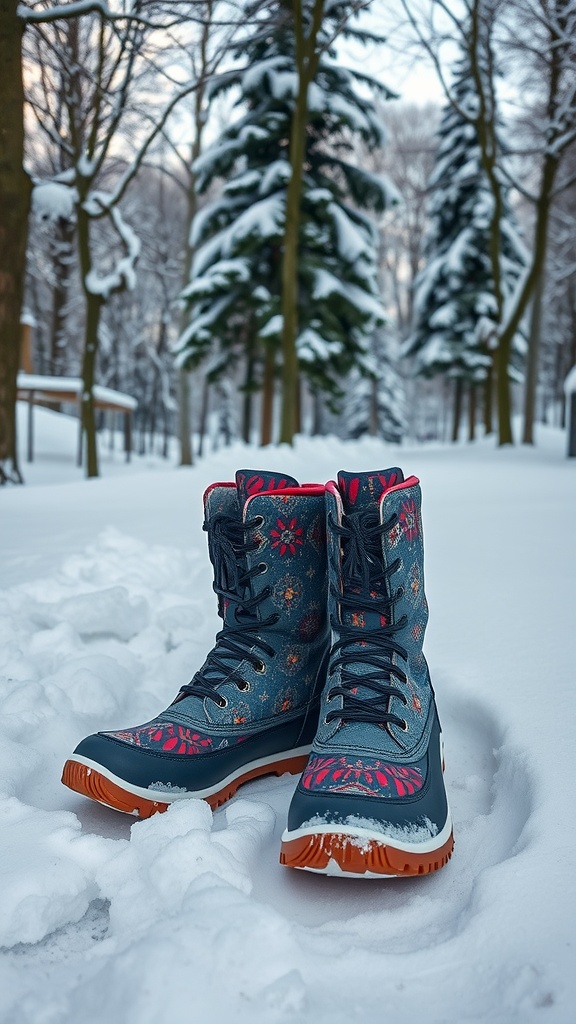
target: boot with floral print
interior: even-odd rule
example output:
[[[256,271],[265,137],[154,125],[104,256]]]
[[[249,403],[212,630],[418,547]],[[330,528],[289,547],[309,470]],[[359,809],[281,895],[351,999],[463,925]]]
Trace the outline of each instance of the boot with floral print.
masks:
[[[305,766],[317,725],[320,694],[324,683],[329,644],[324,486],[301,486],[291,477],[255,471],[238,471],[235,483],[215,483],[205,493],[205,527],[223,625],[205,662],[168,708],[149,723],[122,731],[93,734],[81,742],[64,767],[63,782],[72,789],[119,810],[146,817],[183,797],[201,797],[216,807],[233,795],[240,784],[263,774],[299,773]]]
[[[328,675],[322,699],[319,727],[308,763],[299,782],[289,810],[288,826],[283,836],[281,862],[293,867],[329,874],[369,877],[426,874],[445,865],[453,849],[452,825],[444,785],[441,734],[430,677],[422,646],[428,615],[424,584],[420,486],[415,476],[405,480],[399,468],[380,472],[357,474],[341,472],[337,482],[326,486],[329,580],[329,604],[332,638]]]

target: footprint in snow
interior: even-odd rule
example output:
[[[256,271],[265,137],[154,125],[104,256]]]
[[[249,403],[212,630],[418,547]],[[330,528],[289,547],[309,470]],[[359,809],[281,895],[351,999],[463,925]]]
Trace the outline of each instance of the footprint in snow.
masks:
[[[364,917],[372,940],[380,950],[411,951],[440,943],[461,931],[474,914],[477,883],[485,871],[509,859],[522,848],[522,833],[531,811],[531,782],[525,767],[505,745],[503,732],[490,708],[480,700],[457,695],[451,682],[439,680],[446,761],[446,781],[455,830],[455,852],[447,867],[425,878],[386,879],[381,881],[334,878],[283,869],[278,863],[278,847],[295,781],[287,775],[280,780],[261,779],[244,787],[244,795],[270,802],[277,813],[276,831],[263,855],[262,870],[255,878],[254,896],[271,904],[295,922],[322,927],[323,940],[329,941],[331,931],[339,944],[343,927],[349,927],[351,939],[356,935]]]

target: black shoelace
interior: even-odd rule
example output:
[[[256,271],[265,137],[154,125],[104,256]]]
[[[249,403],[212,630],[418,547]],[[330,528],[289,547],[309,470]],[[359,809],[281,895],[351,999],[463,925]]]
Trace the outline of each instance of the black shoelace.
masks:
[[[246,571],[245,554],[258,548],[258,542],[247,540],[247,534],[262,524],[262,517],[257,517],[243,523],[224,513],[217,513],[203,527],[208,533],[208,543],[215,571],[214,590],[219,598],[219,613],[224,618],[225,602],[233,602],[236,606],[234,613],[235,627],[226,623],[216,636],[216,642],[205,663],[189,683],[180,689],[179,698],[183,695],[209,698],[220,707],[226,706],[226,699],[217,693],[216,688],[221,682],[235,683],[240,690],[247,690],[249,685],[233,667],[246,660],[258,671],[264,671],[264,664],[255,652],[254,648],[271,657],[276,653],[261,637],[259,632],[278,621],[279,615],[273,614],[264,619],[259,618],[257,606],[270,595],[271,587],[264,587],[258,594],[252,594],[251,580],[267,571],[267,566],[262,561]]]
[[[400,558],[386,567],[382,552],[382,536],[396,525],[399,518],[395,515],[382,525],[374,512],[358,512],[344,517],[341,527],[331,519],[330,528],[341,538],[342,556],[342,592],[331,583],[331,592],[340,609],[340,619],[345,611],[376,613],[385,617],[388,624],[370,630],[359,624],[343,624],[339,618],[332,617],[331,624],[339,638],[332,648],[330,671],[341,668],[341,683],[331,689],[329,696],[342,695],[342,709],[328,711],[326,722],[339,719],[343,722],[368,722],[381,725],[393,724],[405,729],[406,721],[390,710],[393,697],[407,705],[406,696],[393,680],[407,681],[406,674],[393,661],[394,654],[406,661],[407,650],[394,637],[407,624],[405,615],[396,624],[390,621],[394,604],[402,594],[401,588],[392,594],[389,588],[390,577],[400,568]],[[347,666],[370,666],[373,670],[359,674],[353,673]],[[360,687],[372,691],[373,697],[359,696],[352,691]]]

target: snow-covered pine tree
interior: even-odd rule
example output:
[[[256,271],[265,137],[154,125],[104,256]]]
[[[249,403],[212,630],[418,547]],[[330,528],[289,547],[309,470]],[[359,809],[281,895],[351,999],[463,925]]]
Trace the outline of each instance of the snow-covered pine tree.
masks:
[[[413,330],[404,347],[404,354],[415,358],[415,373],[430,377],[442,373],[455,380],[455,421],[453,434],[457,434],[463,384],[475,385],[485,380],[491,369],[490,335],[494,336],[498,315],[489,250],[489,237],[493,198],[481,161],[481,154],[475,129],[460,111],[473,115],[477,99],[467,58],[463,55],[455,65],[453,88],[454,104],[448,103],[443,113],[435,168],[430,181],[431,196],[429,209],[431,222],[425,251],[426,263],[415,282]],[[518,234],[508,196],[505,192],[503,216],[501,220],[501,283],[503,296],[510,296],[525,264],[525,251]],[[516,343],[516,365],[526,346],[520,336]]]
[[[179,363],[194,366],[215,344],[235,358],[246,357],[246,388],[253,388],[255,363],[266,357],[265,379],[270,387],[281,334],[280,281],[287,183],[289,178],[288,143],[297,84],[289,6],[278,1],[267,6],[265,18],[237,56],[239,66],[220,76],[212,86],[213,95],[235,87],[240,117],[227,126],[195,165],[199,191],[222,179],[225,183],[220,195],[200,212],[195,221],[193,245],[198,248],[190,284],[183,295],[190,305],[190,321],[177,346]],[[309,111],[299,256],[299,324],[298,351],[301,370],[313,389],[322,389],[333,402],[341,395],[341,380],[367,351],[373,331],[385,321],[377,279],[377,233],[367,211],[382,211],[397,195],[388,180],[357,167],[352,154],[356,137],[372,147],[383,145],[383,131],[369,89],[390,96],[384,87],[365,76],[342,68],[329,47],[320,60],[318,73],[309,93]],[[330,5],[329,21],[339,25],[352,5],[336,1]]]

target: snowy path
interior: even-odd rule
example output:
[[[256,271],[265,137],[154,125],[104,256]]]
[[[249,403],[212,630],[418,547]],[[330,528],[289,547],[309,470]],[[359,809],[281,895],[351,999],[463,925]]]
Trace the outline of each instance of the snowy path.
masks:
[[[460,1022],[572,1024],[576,997],[573,961],[576,917],[573,730],[576,717],[576,467],[564,460],[559,439],[550,431],[537,452],[495,452],[489,447],[393,451],[368,440],[351,446],[332,441],[302,442],[295,452],[222,451],[192,471],[143,473],[99,481],[13,490],[1,497],[0,684],[0,1021],[4,1024],[91,1022],[246,1021],[393,1022],[397,1024]],[[279,840],[294,780],[254,781],[213,818],[206,805],[192,800],[142,824],[76,796],[58,783],[61,764],[77,740],[94,729],[136,724],[166,705],[208,647],[216,623],[199,504],[203,487],[246,462],[322,480],[340,468],[373,468],[397,462],[422,477],[430,625],[426,644],[446,739],[447,783],[455,822],[456,850],[448,867],[433,877],[369,883],[292,873],[278,865]]]

